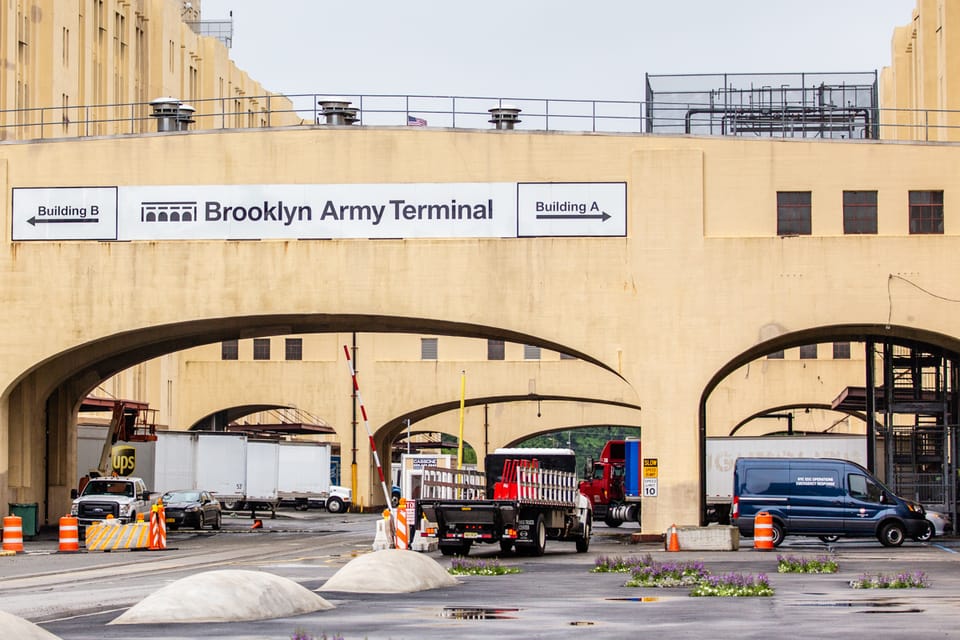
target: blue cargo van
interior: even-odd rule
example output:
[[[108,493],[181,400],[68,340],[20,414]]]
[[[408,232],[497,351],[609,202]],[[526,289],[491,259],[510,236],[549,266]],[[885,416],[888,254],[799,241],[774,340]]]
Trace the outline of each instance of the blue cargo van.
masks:
[[[745,537],[753,537],[754,516],[761,511],[770,513],[773,520],[773,545],[778,546],[786,535],[818,536],[826,541],[842,536],[855,537],[877,537],[884,546],[899,546],[907,536],[923,540],[930,526],[922,506],[896,496],[860,465],[846,460],[798,458],[739,458],[735,462],[732,513],[731,521]]]

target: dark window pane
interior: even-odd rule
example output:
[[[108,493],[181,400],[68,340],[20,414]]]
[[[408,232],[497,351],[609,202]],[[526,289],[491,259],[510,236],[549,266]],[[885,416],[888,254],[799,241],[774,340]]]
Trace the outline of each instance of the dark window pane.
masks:
[[[524,345],[524,360],[539,360],[541,356],[541,350],[539,346]]]
[[[238,340],[228,340],[221,343],[221,360],[238,360]]]
[[[784,351],[780,350],[780,351],[773,352],[767,355],[768,360],[769,359],[784,359]]]
[[[909,196],[909,233],[914,234],[944,234],[944,220],[943,191],[910,191]]]
[[[253,350],[253,360],[270,360],[270,338],[259,338],[254,339]]]
[[[295,360],[297,361],[302,360],[302,338],[287,338],[285,341],[285,360]]]
[[[488,339],[487,344],[487,360],[505,360],[505,345],[503,340]]]
[[[845,234],[877,234],[877,191],[843,191],[843,225]]]
[[[777,235],[810,235],[812,227],[811,220],[811,191],[801,192],[777,192]]]
[[[850,359],[850,342],[834,342],[833,345],[833,359]]]
[[[817,344],[811,345],[805,345],[800,347],[800,351],[799,355],[800,359],[815,359],[818,357],[818,353]]]

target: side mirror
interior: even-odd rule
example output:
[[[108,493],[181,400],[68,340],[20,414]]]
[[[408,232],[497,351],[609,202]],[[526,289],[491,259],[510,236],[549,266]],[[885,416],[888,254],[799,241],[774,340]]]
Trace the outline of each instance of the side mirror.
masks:
[[[78,497],[79,493],[77,489],[73,488],[70,492],[70,497],[71,499],[75,499]]]

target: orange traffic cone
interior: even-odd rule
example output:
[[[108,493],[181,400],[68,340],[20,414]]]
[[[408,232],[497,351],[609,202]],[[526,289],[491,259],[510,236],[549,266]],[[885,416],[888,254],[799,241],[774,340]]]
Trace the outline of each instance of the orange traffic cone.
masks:
[[[672,552],[680,551],[676,526],[674,523],[668,530],[668,540],[667,551]]]
[[[250,529],[259,529],[263,527],[263,524],[261,519],[255,519],[253,524]]]

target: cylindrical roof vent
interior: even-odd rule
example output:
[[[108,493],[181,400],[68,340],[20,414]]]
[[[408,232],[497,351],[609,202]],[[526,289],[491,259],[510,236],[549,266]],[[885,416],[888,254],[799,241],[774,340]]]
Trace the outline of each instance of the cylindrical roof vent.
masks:
[[[490,110],[491,118],[489,122],[495,125],[495,129],[502,130],[510,130],[514,129],[515,125],[520,122],[519,115],[521,109],[511,105],[501,105]]]
[[[325,124],[332,125],[350,125],[354,123],[358,120],[358,109],[350,107],[351,102],[343,98],[325,98],[318,101],[318,103],[321,108],[321,115],[324,119]]]
[[[149,102],[153,110],[150,116],[157,119],[157,132],[167,132],[179,130],[178,122],[181,103],[179,99],[170,97],[162,97]]]
[[[189,125],[195,122],[193,115],[195,112],[195,108],[190,105],[181,103],[178,108],[177,117],[177,129],[180,131],[186,131]]]

